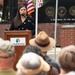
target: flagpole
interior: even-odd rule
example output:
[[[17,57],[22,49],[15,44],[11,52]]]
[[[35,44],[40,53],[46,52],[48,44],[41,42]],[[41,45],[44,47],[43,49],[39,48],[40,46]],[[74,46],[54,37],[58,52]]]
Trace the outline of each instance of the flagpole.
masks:
[[[54,36],[56,42],[56,38],[57,28],[57,19],[58,7],[58,0],[56,0],[56,6],[55,17],[55,31],[54,34],[55,32]],[[56,44],[54,48],[55,49],[54,52],[54,59],[56,59]]]
[[[35,24],[36,22],[35,29],[35,38],[37,36],[38,32],[38,0],[36,0],[36,17]]]

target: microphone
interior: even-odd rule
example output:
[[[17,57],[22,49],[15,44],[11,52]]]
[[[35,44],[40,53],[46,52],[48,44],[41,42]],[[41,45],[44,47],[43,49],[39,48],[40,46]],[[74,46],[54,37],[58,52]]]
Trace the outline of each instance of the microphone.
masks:
[[[23,13],[20,15],[26,18],[26,15]]]
[[[24,13],[22,13],[21,16],[24,16]]]

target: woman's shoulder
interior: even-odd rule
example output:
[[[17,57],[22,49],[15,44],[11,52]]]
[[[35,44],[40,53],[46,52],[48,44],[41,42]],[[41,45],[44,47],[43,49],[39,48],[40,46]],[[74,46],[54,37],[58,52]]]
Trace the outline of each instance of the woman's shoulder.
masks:
[[[27,19],[28,21],[34,23],[35,25],[35,22],[33,18],[28,16]]]

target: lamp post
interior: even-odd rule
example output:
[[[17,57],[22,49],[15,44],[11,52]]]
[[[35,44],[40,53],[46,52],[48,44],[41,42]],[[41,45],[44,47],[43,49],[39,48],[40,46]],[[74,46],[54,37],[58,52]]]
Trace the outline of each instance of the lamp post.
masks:
[[[55,17],[55,33],[54,31],[55,35],[54,33],[55,42],[56,41],[56,37],[57,33],[56,35],[57,31],[57,19],[58,7],[58,0],[56,0],[56,6]],[[56,59],[56,44],[54,48],[55,49],[54,52],[54,59]]]
[[[36,17],[35,24],[36,22],[35,31],[35,38],[37,36],[38,32],[38,0],[36,0]]]

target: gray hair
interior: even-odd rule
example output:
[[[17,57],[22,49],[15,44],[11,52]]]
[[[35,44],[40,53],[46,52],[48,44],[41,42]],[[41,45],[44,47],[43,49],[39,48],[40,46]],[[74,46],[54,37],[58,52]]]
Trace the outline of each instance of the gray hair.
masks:
[[[18,62],[16,66],[18,70],[17,71],[17,75],[22,75],[20,74],[25,75],[34,75],[32,74],[37,75],[44,75],[42,74],[46,75],[50,69],[50,68],[49,64],[45,61],[44,60],[43,58],[36,54],[31,52],[27,53],[23,54],[23,55]]]
[[[0,55],[0,58],[7,58],[13,56],[15,54],[15,50],[13,45],[10,41],[4,40],[0,42],[0,53],[3,52],[8,54],[8,56],[6,56]]]

